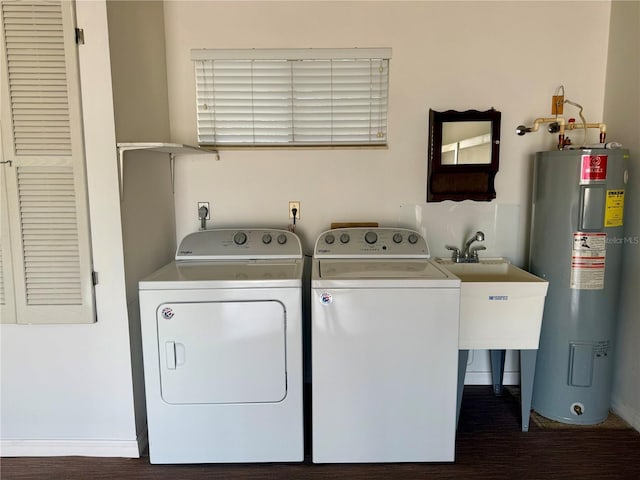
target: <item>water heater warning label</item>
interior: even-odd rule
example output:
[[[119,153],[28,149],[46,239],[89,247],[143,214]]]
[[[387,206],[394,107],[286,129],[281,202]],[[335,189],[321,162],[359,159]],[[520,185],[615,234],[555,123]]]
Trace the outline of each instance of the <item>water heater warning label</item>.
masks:
[[[601,182],[606,180],[607,176],[607,165],[608,155],[582,155],[580,184],[586,184],[594,182]]]
[[[606,207],[605,212],[604,227],[617,227],[623,225],[624,195],[624,190],[607,190],[606,195]]]
[[[593,233],[575,232],[573,235],[573,244],[571,262],[571,271],[570,288],[584,290],[600,290],[604,288],[606,245],[607,233]]]

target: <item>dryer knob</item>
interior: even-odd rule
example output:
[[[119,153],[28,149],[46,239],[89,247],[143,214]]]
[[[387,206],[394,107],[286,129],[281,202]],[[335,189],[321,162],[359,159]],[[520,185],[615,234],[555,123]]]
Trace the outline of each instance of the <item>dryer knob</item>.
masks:
[[[287,241],[287,236],[284,234],[280,234],[279,236],[278,234],[277,240],[278,244],[282,245],[286,243]]]
[[[416,244],[418,241],[418,235],[414,234],[416,233],[411,233],[410,235],[409,233],[408,239],[409,243],[414,244]]]
[[[262,236],[262,240],[263,244],[267,245],[271,243],[272,239],[272,238],[271,234],[267,233]]]
[[[378,237],[376,233],[372,231],[368,231],[365,235],[365,239],[366,243],[371,244],[375,244],[378,238]]]
[[[233,240],[236,245],[243,245],[246,243],[247,239],[247,235],[243,232],[239,232],[234,235]]]
[[[325,237],[325,243],[329,244],[330,245],[334,243],[335,242],[335,238],[333,234],[327,234]]]
[[[393,235],[393,239],[394,243],[401,243],[403,238],[401,233],[396,233]]]
[[[350,236],[346,233],[344,233],[340,235],[340,242],[344,244],[348,243],[350,240]]]

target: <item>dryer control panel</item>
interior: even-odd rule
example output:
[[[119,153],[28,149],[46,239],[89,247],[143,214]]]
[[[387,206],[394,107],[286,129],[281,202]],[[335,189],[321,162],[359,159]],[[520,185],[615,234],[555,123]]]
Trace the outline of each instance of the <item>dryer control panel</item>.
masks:
[[[175,256],[175,260],[197,260],[201,261],[214,260],[263,259],[302,259],[302,249],[300,239],[293,233],[282,229],[262,229],[214,229],[195,232],[186,236],[179,245]]]
[[[429,258],[429,251],[425,240],[418,232],[408,229],[379,227],[381,228],[341,228],[323,232],[317,239],[314,251],[315,258],[371,258],[375,257],[386,258]]]

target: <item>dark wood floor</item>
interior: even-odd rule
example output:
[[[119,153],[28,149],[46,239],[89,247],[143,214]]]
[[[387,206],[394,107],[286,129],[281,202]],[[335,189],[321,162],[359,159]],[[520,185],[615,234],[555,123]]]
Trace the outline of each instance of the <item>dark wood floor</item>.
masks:
[[[640,433],[630,428],[616,428],[563,426],[559,428],[544,428],[532,422],[529,433],[520,432],[519,406],[516,398],[507,392],[503,397],[494,397],[489,386],[466,387],[456,445],[456,463],[435,464],[313,465],[308,458],[303,464],[186,465],[150,465],[147,457],[135,459],[67,457],[37,458],[4,458],[0,460],[0,479],[5,480],[49,479],[62,480],[122,480],[279,479],[346,479],[350,480],[399,479],[542,479],[546,480],[567,479],[640,479]]]

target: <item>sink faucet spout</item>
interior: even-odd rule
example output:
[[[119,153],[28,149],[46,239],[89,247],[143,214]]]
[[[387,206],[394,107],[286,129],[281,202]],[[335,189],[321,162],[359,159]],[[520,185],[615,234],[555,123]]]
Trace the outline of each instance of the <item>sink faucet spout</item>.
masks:
[[[470,249],[472,244],[477,241],[484,241],[485,237],[484,233],[481,231],[477,231],[465,244],[463,249],[462,256],[466,262],[473,261],[477,261],[477,250],[485,249],[479,247],[475,248],[473,252]]]

